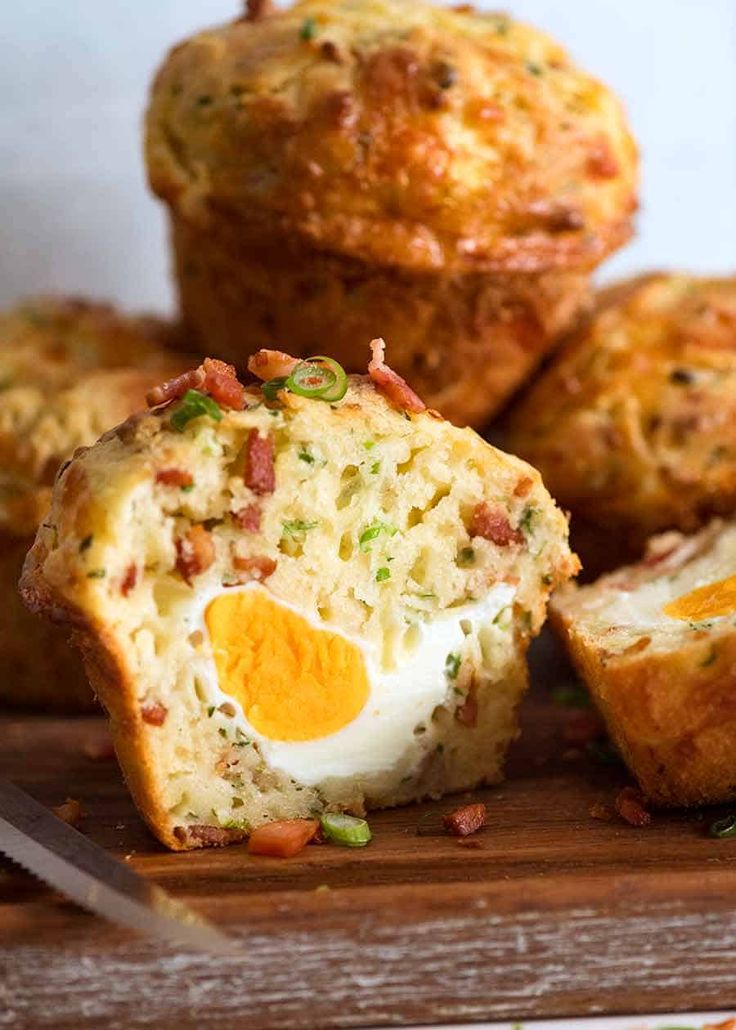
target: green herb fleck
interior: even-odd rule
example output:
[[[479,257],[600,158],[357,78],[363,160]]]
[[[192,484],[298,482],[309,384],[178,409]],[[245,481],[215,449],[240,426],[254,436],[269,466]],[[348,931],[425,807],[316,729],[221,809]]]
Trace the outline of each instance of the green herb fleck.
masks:
[[[736,815],[731,814],[715,821],[709,826],[709,836],[718,839],[723,839],[736,837]]]
[[[457,678],[462,662],[461,656],[456,653],[449,653],[446,658],[445,665],[445,673],[448,679],[453,680]]]
[[[373,440],[368,440],[363,442],[363,446],[366,450],[370,451],[376,446],[376,442]]]
[[[93,535],[89,534],[83,538],[79,545],[79,552],[82,553],[89,549],[92,544],[93,540]]]
[[[218,423],[222,418],[222,412],[219,406],[213,399],[197,390],[190,389],[184,395],[179,406],[172,415],[170,421],[172,427],[178,431],[183,432],[187,424],[194,419],[204,416],[208,416]]]
[[[94,569],[87,573],[87,578],[98,579],[105,578],[106,574],[106,568],[98,568]]]
[[[294,538],[303,536],[307,532],[315,528],[319,525],[318,521],[309,522],[297,519],[298,520],[282,521],[283,535]]]
[[[536,508],[527,505],[523,511],[519,522],[518,527],[525,535],[529,536],[532,531],[532,526],[535,518],[538,513]]]
[[[471,566],[475,563],[476,555],[473,547],[465,547],[460,550],[457,559],[457,565],[460,567],[467,567]]]
[[[299,37],[302,41],[310,41],[316,36],[317,26],[314,17],[307,17],[303,22],[300,28]]]
[[[268,401],[272,402],[276,400],[279,392],[285,388],[288,376],[279,376],[265,382],[261,386],[261,390]]]
[[[590,708],[590,697],[587,690],[579,684],[569,684],[558,687],[553,691],[552,696],[553,701],[557,706],[565,708]]]
[[[325,837],[331,842],[340,846],[355,847],[363,847],[370,842],[372,835],[368,824],[366,820],[340,813],[325,813],[321,816],[320,823]]]
[[[309,464],[313,464],[316,460],[309,450],[307,445],[302,445],[298,453],[298,458],[303,461]]]
[[[209,705],[207,709],[207,714],[210,719],[217,707],[213,705]]]
[[[715,645],[711,645],[708,653],[704,659],[700,663],[700,667],[707,667],[711,665],[716,661],[717,657],[717,649]]]
[[[388,580],[390,577],[390,570],[386,567],[382,567],[377,570],[375,578],[378,583]]]
[[[532,75],[538,77],[542,76],[543,70],[542,66],[536,62],[531,61],[527,61],[525,64],[526,70]]]
[[[189,493],[193,491],[195,484],[192,483],[181,486],[181,491],[185,493]]]
[[[610,740],[597,740],[587,743],[585,750],[589,757],[600,764],[605,765],[619,765],[623,764],[620,754]]]
[[[381,460],[376,460],[378,461],[373,462],[370,469],[370,473],[373,475],[379,474],[381,467]]]
[[[226,738],[227,736],[227,729],[224,727],[218,727],[218,732],[221,737]]]
[[[359,536],[359,546],[361,551],[365,553],[370,550],[371,543],[382,534],[385,534],[392,537],[398,532],[397,528],[385,522],[377,521],[366,528]]]
[[[541,576],[541,581],[544,586],[549,586],[553,584],[554,578],[552,574],[545,574]]]

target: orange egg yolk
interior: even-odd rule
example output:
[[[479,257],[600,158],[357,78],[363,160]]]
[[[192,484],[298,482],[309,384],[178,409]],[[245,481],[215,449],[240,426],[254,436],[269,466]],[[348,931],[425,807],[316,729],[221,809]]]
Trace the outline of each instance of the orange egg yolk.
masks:
[[[307,741],[332,734],[351,722],[360,712],[368,699],[370,687],[362,652],[359,647],[335,632],[313,627],[306,619],[277,602],[259,588],[222,594],[210,603],[204,614],[213,649],[220,689],[239,701],[251,726],[266,738],[281,741]]]
[[[678,597],[663,608],[663,613],[672,618],[696,622],[730,614],[736,611],[736,575],[704,586]]]

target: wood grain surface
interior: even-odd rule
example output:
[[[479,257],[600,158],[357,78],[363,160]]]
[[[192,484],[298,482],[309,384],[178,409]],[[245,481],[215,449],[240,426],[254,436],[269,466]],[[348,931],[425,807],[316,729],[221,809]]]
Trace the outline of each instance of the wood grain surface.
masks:
[[[165,854],[143,827],[128,798],[114,760],[93,761],[84,752],[105,734],[102,719],[0,716],[0,771],[45,803],[58,804],[68,796],[80,799],[87,813],[83,828],[91,837],[246,941],[248,962],[176,953],[114,928],[82,912],[7,864],[0,866],[0,1026],[16,1028],[261,1027],[341,1027],[729,1008],[736,1006],[736,841],[710,841],[705,829],[719,811],[658,815],[646,830],[590,819],[591,803],[610,800],[627,779],[624,771],[569,752],[560,736],[570,712],[552,703],[549,688],[569,675],[549,645],[537,653],[535,690],[523,709],[524,734],[512,753],[507,783],[472,796],[487,801],[492,818],[483,833],[462,843],[436,829],[417,837],[419,817],[452,809],[453,801],[373,814],[374,842],[364,851],[318,846],[289,861],[249,857],[243,846],[184,854]]]

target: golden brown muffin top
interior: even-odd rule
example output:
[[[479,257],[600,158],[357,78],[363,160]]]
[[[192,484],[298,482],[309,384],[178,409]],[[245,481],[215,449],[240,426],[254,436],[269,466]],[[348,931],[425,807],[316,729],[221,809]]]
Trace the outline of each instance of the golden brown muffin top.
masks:
[[[287,10],[259,10],[252,3],[250,16],[200,33],[172,50],[155,79],[147,124],[147,160],[152,189],[186,219],[205,220],[214,211],[234,212],[257,230],[263,223],[302,234],[319,246],[370,261],[420,269],[534,271],[555,267],[591,267],[628,237],[636,201],[637,153],[617,100],[605,87],[573,65],[564,50],[542,33],[503,15],[405,0],[302,0]]]
[[[508,446],[539,468],[549,489],[561,504],[601,527],[627,527],[638,544],[651,533],[665,528],[694,529],[713,513],[728,513],[736,509],[736,278],[698,278],[682,274],[654,274],[604,291],[592,322],[569,342],[513,413]]]
[[[150,317],[124,317],[108,305],[67,298],[33,298],[0,316],[0,530],[18,536],[32,535],[45,512],[57,468],[77,447],[90,444],[104,431],[144,405],[146,391],[162,379],[186,367],[188,360],[162,350],[176,336],[172,326]]]

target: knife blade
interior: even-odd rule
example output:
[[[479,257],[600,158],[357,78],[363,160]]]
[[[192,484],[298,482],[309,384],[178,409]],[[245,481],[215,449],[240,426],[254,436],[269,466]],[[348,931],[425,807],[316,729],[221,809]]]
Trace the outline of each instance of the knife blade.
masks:
[[[88,910],[122,926],[182,947],[224,955],[244,954],[237,942],[222,932],[187,905],[168,894],[164,889],[140,876],[82,834],[64,822],[22,790],[8,781],[0,779],[0,851],[44,882]]]

